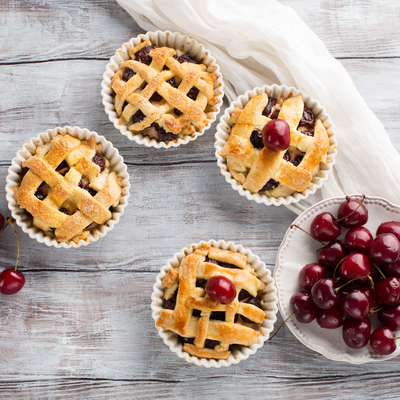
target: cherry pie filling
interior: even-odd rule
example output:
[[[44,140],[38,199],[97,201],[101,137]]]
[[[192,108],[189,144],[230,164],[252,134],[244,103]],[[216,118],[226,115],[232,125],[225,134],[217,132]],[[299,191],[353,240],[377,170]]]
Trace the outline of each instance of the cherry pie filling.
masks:
[[[51,188],[47,183],[43,181],[34,194],[36,198],[42,201],[46,199],[50,192]],[[98,192],[89,186],[90,183],[88,178],[83,175],[78,185],[81,188],[86,190],[93,198]],[[100,167],[100,173],[103,172],[106,167],[106,160],[99,154],[95,154],[92,159],[92,162]],[[60,175],[65,176],[71,168],[65,160],[60,163],[56,170]],[[67,215],[73,215],[77,210],[77,208],[73,207],[69,203],[62,206],[59,211]],[[94,222],[85,229],[90,231],[94,230],[99,226]],[[21,182],[26,173],[29,171],[29,168],[23,168],[22,172],[20,175]],[[29,217],[33,219],[33,217],[27,210],[23,210]],[[51,227],[51,231],[54,233],[55,229]]]
[[[253,297],[250,293],[243,289],[242,289],[239,294],[238,298],[239,302],[251,304],[261,309],[262,309],[262,292],[258,292],[256,297]],[[164,309],[174,310],[176,305],[176,301],[179,289],[179,284],[178,287],[170,298],[164,301]],[[205,261],[219,265],[221,267],[231,269],[241,269],[233,264],[231,264],[218,261],[206,257]],[[234,319],[235,323],[252,324],[258,324],[239,314],[236,314]],[[225,321],[225,312],[215,311],[211,313],[210,320],[214,320]],[[204,348],[214,349],[221,342],[214,340],[206,339]],[[189,338],[176,335],[182,344],[188,343],[193,344],[194,342],[194,338]],[[196,279],[196,287],[205,289],[207,282],[205,279]],[[201,311],[199,310],[193,309],[192,314],[195,317],[201,317]]]
[[[151,137],[156,137],[159,141],[167,143],[177,139],[177,135],[171,132],[168,132],[158,124],[154,122],[150,127],[146,128],[141,132]],[[152,63],[152,58],[149,53],[152,49],[157,48],[154,46],[145,46],[134,54],[135,60],[144,64],[149,65]],[[200,64],[188,54],[177,51],[180,55],[176,54],[172,56],[180,63],[187,63]],[[133,115],[131,122],[133,124],[138,123],[144,120],[145,116],[140,109]],[[126,83],[136,74],[133,70],[127,67],[123,73],[122,78]],[[192,87],[187,93],[187,97],[195,101],[199,93],[199,89],[196,87]],[[163,103],[164,99],[158,92],[154,92],[150,98],[150,102],[159,103]],[[173,88],[178,88],[180,82],[177,82],[175,78],[171,78],[165,82],[169,83]],[[184,114],[179,109],[175,108],[173,112],[176,118]],[[145,82],[139,90],[143,90],[147,85]],[[210,111],[208,105],[205,111],[206,113]],[[167,66],[164,66],[163,70],[169,70]],[[123,110],[127,104],[127,102],[125,102],[122,109]]]

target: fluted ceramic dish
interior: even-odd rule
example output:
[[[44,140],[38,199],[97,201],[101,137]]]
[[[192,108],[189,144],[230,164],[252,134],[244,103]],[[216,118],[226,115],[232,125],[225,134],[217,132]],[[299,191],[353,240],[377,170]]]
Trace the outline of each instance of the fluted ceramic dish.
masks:
[[[259,343],[249,346],[235,346],[227,360],[220,360],[199,358],[181,350],[183,346],[174,332],[168,331],[161,328],[157,328],[159,334],[170,350],[188,362],[193,363],[199,366],[219,368],[223,366],[226,367],[232,364],[236,364],[245,359],[262,347],[272,331],[276,320],[277,306],[276,288],[270,272],[262,261],[248,249],[230,242],[211,240],[207,241],[211,246],[227,250],[234,250],[239,253],[244,254],[248,257],[248,261],[254,269],[258,278],[266,284],[263,294],[263,309],[267,315],[261,325],[260,329],[263,334],[259,339]],[[183,259],[188,255],[194,252],[203,241],[197,244],[193,244],[174,254],[173,256],[161,270],[156,278],[151,299],[152,316],[155,322],[159,319],[163,304],[163,296],[165,288],[162,282],[163,277],[171,267],[178,267]]]
[[[302,290],[299,284],[298,277],[300,269],[310,262],[317,262],[316,250],[322,247],[321,244],[300,230],[294,227],[288,229],[278,251],[274,276],[275,281],[278,292],[278,306],[284,320],[292,313],[289,302],[292,295],[297,292]],[[299,341],[309,348],[335,361],[341,361],[357,364],[388,360],[400,354],[400,345],[391,355],[381,356],[373,352],[369,344],[361,349],[352,349],[345,344],[342,337],[342,327],[331,330],[321,328],[315,320],[308,324],[299,323],[293,315],[286,323],[288,327]],[[367,196],[363,203],[368,210],[369,218],[365,227],[369,229],[372,235],[376,237],[376,229],[382,222],[395,220],[400,222],[400,207],[382,198]],[[300,215],[293,223],[310,233],[310,225],[315,216],[323,212],[330,212],[336,216],[340,204],[345,200],[345,196],[331,198],[320,202],[311,207]],[[371,318],[372,331],[380,325],[375,313]],[[339,239],[343,240],[347,229],[343,229]],[[362,199],[360,195],[351,195],[352,198]]]
[[[156,31],[141,34],[125,43],[116,51],[115,55],[111,57],[109,62],[106,67],[101,85],[102,102],[106,112],[114,126],[123,135],[139,144],[145,145],[146,147],[165,148],[177,147],[182,144],[186,144],[200,136],[208,129],[215,120],[223,103],[223,86],[222,75],[216,60],[206,48],[201,44],[185,35],[176,32],[164,31]],[[218,103],[211,107],[211,111],[207,113],[208,119],[208,124],[203,128],[190,135],[165,143],[157,140],[141,133],[134,133],[130,131],[126,125],[120,124],[118,115],[115,110],[113,92],[110,87],[112,78],[123,62],[129,59],[129,49],[135,46],[144,40],[148,40],[153,44],[157,46],[167,46],[184,52],[192,56],[207,67],[207,72],[215,74],[217,78],[214,83],[214,96],[218,99]]]
[[[57,127],[38,134],[38,135],[22,146],[22,149],[18,151],[9,168],[6,180],[6,196],[9,208],[13,217],[24,232],[34,239],[41,243],[58,248],[74,248],[86,245],[96,241],[113,229],[123,214],[129,197],[129,177],[126,166],[118,150],[108,141],[102,136],[93,131],[76,127],[64,126],[66,127]],[[46,235],[44,231],[32,225],[32,219],[25,210],[20,207],[14,198],[14,193],[13,188],[20,185],[22,168],[22,163],[30,157],[35,154],[37,146],[50,142],[53,137],[58,134],[68,134],[81,140],[87,140],[92,136],[96,138],[96,142],[102,144],[102,153],[109,161],[112,166],[112,168],[121,179],[122,183],[121,199],[117,207],[113,208],[111,218],[92,232],[86,240],[81,240],[77,243],[72,241],[66,242],[57,242],[57,240]]]
[[[336,135],[333,124],[330,117],[323,106],[316,100],[304,92],[293,87],[289,87],[284,85],[275,85],[269,86],[265,85],[246,92],[230,104],[220,119],[215,136],[215,144],[217,163],[226,181],[231,184],[232,188],[247,199],[268,205],[280,206],[298,202],[305,199],[316,192],[328,178],[332,171],[337,151],[337,146]],[[250,99],[265,92],[274,98],[295,96],[299,94],[303,97],[305,107],[309,108],[313,113],[315,117],[320,119],[327,131],[329,139],[329,146],[327,154],[327,164],[321,164],[319,171],[314,176],[309,186],[302,192],[296,192],[291,195],[284,197],[270,197],[264,194],[257,193],[253,194],[236,181],[231,174],[227,166],[226,158],[219,155],[220,152],[229,138],[230,132],[233,125],[229,120],[232,113],[235,107],[244,108]]]

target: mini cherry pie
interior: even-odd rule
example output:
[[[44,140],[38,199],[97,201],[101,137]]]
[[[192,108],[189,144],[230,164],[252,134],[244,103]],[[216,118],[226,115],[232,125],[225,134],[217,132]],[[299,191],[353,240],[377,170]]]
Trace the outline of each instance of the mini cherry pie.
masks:
[[[215,74],[207,72],[204,64],[199,63],[189,55],[168,47],[155,47],[148,39],[129,49],[130,60],[125,61],[115,73],[111,81],[111,88],[115,95],[114,102],[116,111],[119,117],[120,124],[127,125],[128,129],[134,133],[141,133],[162,142],[168,142],[191,135],[205,127],[209,123],[211,107],[219,102],[214,95],[214,82],[216,78]]]
[[[14,197],[17,203],[32,216],[34,226],[44,231],[48,236],[53,237],[59,242],[65,242],[86,240],[92,231],[104,224],[113,216],[109,207],[116,207],[121,197],[121,180],[113,170],[108,160],[101,153],[102,145],[96,143],[96,139],[92,136],[89,140],[82,141],[75,137],[68,135],[57,134],[50,142],[37,146],[35,154],[22,163],[23,175],[20,185],[14,189]]]
[[[229,121],[234,124],[231,130],[230,137],[219,154],[227,159],[227,166],[233,178],[246,189],[253,193],[261,193],[271,197],[285,197],[297,192],[302,192],[309,186],[314,176],[318,171],[322,163],[326,163],[329,146],[329,139],[327,131],[320,119],[315,119],[312,111],[304,106],[302,95],[275,99],[263,93],[252,98],[243,109],[235,108]],[[278,118],[284,120],[290,125],[290,145],[288,149],[283,151],[273,151],[264,146],[262,138],[262,128],[272,119]]]
[[[210,359],[228,359],[233,345],[250,346],[257,343],[263,334],[259,329],[266,316],[263,308],[262,292],[267,285],[257,278],[255,271],[249,263],[246,255],[230,250],[224,250],[203,242],[193,253],[188,255],[183,259],[178,267],[171,267],[164,276],[162,282],[165,287],[164,296],[164,306],[156,322],[156,326],[176,333],[183,346],[183,350],[196,357]],[[205,289],[208,280],[217,276],[222,276],[230,280],[236,288],[236,295],[233,301],[228,304],[223,304],[209,297]]]

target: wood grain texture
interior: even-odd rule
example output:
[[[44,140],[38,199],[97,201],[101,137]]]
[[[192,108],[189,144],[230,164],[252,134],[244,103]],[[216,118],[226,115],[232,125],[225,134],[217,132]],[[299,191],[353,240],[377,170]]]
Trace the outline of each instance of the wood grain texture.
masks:
[[[216,124],[204,135],[188,145],[166,151],[146,148],[129,141],[114,129],[103,109],[100,93],[101,77],[109,58],[121,44],[142,31],[132,18],[112,0],[3,0],[0,4],[0,179],[0,211],[5,212],[7,208],[4,188],[8,165],[22,144],[46,129],[66,125],[86,127],[104,136],[118,148],[128,166],[131,185],[131,196],[125,214],[113,231],[97,242],[80,249],[56,250],[38,243],[19,230],[22,250],[20,268],[28,279],[24,289],[15,296],[0,296],[0,399],[143,399],[180,398],[307,399],[398,399],[398,359],[359,366],[331,361],[305,347],[284,326],[275,338],[247,360],[228,368],[208,369],[186,363],[170,351],[158,335],[151,317],[150,297],[157,272],[174,253],[189,244],[212,238],[230,240],[252,249],[273,272],[277,250],[287,228],[296,216],[286,208],[268,207],[249,201],[232,190],[221,174],[215,161],[213,140]],[[396,0],[376,2],[369,0],[336,1],[316,0],[280,0],[282,4],[293,7],[347,69],[366,102],[382,121],[396,149],[400,150],[398,130],[400,123],[400,3]],[[0,238],[0,269],[14,265],[16,248],[13,232],[8,228]],[[277,326],[283,321],[278,315]]]

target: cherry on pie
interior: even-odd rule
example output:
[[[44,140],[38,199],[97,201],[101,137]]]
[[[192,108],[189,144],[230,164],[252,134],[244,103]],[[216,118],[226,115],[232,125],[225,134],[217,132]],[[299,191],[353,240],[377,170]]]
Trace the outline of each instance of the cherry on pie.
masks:
[[[237,106],[232,113],[230,120],[234,125],[231,130],[230,137],[219,154],[227,159],[227,166],[234,179],[253,194],[260,193],[273,197],[285,197],[297,192],[302,192],[309,186],[314,176],[319,170],[321,163],[326,163],[329,144],[329,138],[326,130],[320,119],[315,119],[312,111],[304,106],[302,95],[275,99],[263,93],[252,98],[241,111]],[[282,151],[273,151],[264,146],[262,138],[262,129],[266,123],[275,118],[283,119],[289,124],[291,139],[289,149]]]
[[[211,359],[227,359],[233,345],[250,346],[257,343],[263,334],[259,328],[265,317],[265,313],[262,308],[262,292],[266,286],[256,275],[254,270],[249,263],[246,255],[230,250],[225,250],[211,246],[207,243],[203,242],[193,253],[186,256],[177,268],[170,268],[163,278],[162,282],[165,287],[164,296],[164,306],[156,322],[156,326],[176,333],[183,346],[183,350],[196,357]],[[222,276],[232,281],[236,290],[236,297],[230,304],[224,304],[212,299],[206,294],[205,287],[208,280],[216,276]]]
[[[189,55],[168,47],[156,47],[147,40],[129,49],[130,60],[123,62],[112,78],[111,87],[115,95],[114,101],[115,109],[119,117],[120,124],[127,125],[128,129],[134,133],[140,133],[156,139],[161,142],[168,142],[191,135],[205,127],[209,123],[212,106],[218,103],[218,99],[214,95],[214,82],[216,78],[215,74],[207,72],[204,64],[199,63]]]
[[[67,134],[57,134],[50,142],[37,146],[35,154],[23,162],[22,166],[24,174],[20,184],[14,191],[14,197],[17,203],[32,216],[34,226],[42,230],[48,235],[55,238],[59,242],[64,242],[86,240],[97,227],[106,223],[113,216],[109,207],[116,207],[121,197],[121,180],[113,170],[109,161],[101,153],[102,145],[96,143],[96,139],[92,136],[86,141],[82,141]]]

